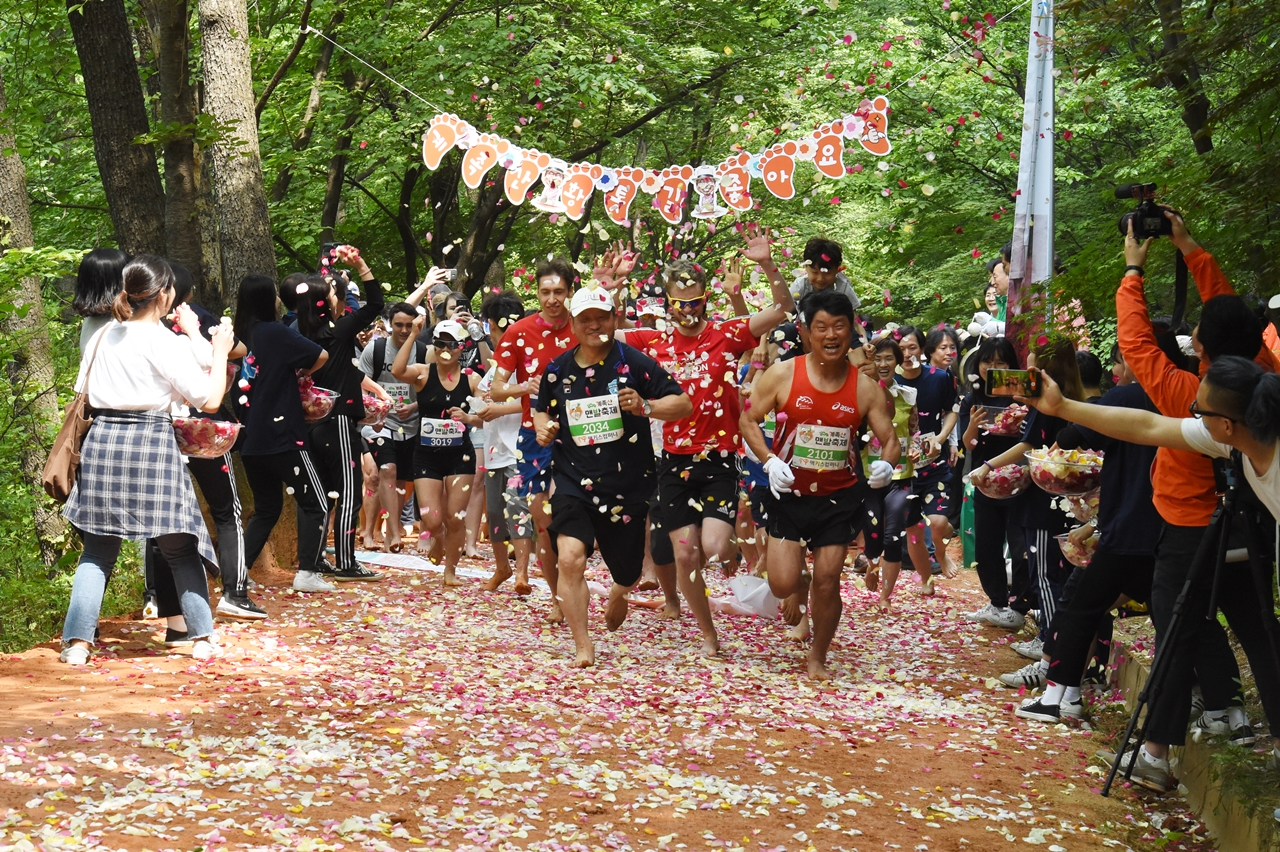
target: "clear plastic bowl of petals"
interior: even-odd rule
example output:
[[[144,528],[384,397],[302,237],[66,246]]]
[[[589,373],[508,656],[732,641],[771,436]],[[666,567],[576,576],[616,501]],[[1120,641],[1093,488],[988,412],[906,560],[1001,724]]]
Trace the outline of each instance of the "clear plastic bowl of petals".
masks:
[[[1079,522],[1084,523],[1089,521],[1096,516],[1099,504],[1100,488],[1083,495],[1077,496],[1069,496],[1065,498],[1071,515]]]
[[[309,423],[314,423],[324,419],[331,411],[338,397],[337,392],[315,386],[310,376],[302,376],[297,379],[305,421]]]
[[[379,426],[383,424],[391,410],[392,401],[388,399],[383,399],[367,393],[363,395],[363,405],[365,412],[365,417],[358,422],[362,425],[372,425]]]
[[[1016,404],[1005,407],[984,405],[980,407],[986,415],[986,423],[981,428],[985,434],[1000,436],[1019,436],[1022,431],[1023,422],[1028,413],[1028,407]]]
[[[1063,496],[1080,496],[1099,488],[1104,454],[1087,450],[1052,450],[1043,448],[1025,453],[1030,468],[1032,481],[1042,489],[1052,494]]]
[[[175,418],[172,422],[180,451],[186,455],[202,458],[216,458],[228,453],[235,443],[241,428],[240,423],[213,420],[208,418]]]
[[[1078,567],[1087,567],[1093,557],[1098,545],[1099,535],[1095,532],[1081,545],[1077,545],[1070,540],[1068,534],[1060,534],[1055,536],[1065,559],[1071,564]]]
[[[1007,499],[1024,492],[1030,486],[1030,475],[1027,466],[1015,463],[992,469],[984,476],[980,484],[975,483],[975,487],[984,495],[992,499]]]

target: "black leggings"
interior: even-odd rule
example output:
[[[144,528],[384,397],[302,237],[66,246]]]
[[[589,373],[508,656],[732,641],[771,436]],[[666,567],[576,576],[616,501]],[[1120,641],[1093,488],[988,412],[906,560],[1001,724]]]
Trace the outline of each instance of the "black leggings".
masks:
[[[188,457],[188,470],[198,486],[209,508],[217,534],[219,566],[224,593],[242,597],[247,594],[247,566],[244,560],[244,539],[241,515],[242,509],[236,484],[231,452],[217,458]],[[147,544],[144,556],[144,571],[145,593],[156,595],[161,618],[179,614],[176,596],[167,602],[172,606],[166,606],[166,596],[159,593],[157,574],[166,575],[170,567],[152,538]]]
[[[1118,597],[1123,594],[1136,601],[1149,602],[1155,562],[1154,555],[1115,554],[1100,545],[1087,568],[1076,570],[1064,593],[1063,605],[1058,609],[1051,627],[1051,643],[1045,649],[1052,655],[1047,679],[1054,683],[1070,687],[1079,687],[1088,661],[1089,649],[1097,633],[1100,623],[1114,605]]]
[[[1014,569],[1015,584],[1020,578],[1025,586],[1028,571],[1025,541],[1021,528],[1009,519],[1014,502],[994,500],[974,491],[972,498],[974,502],[974,547],[979,580],[992,605],[1001,609],[1010,606],[1010,590],[1004,555],[1006,541]]]
[[[886,487],[869,491],[864,502],[867,517],[864,528],[865,555],[869,559],[883,558],[886,562],[901,563],[903,559],[903,546],[910,508],[911,479],[894,482]]]
[[[333,510],[335,561],[338,572],[348,572],[356,569],[355,549],[359,512],[361,508],[363,479],[360,460],[363,444],[357,424],[345,415],[336,415],[311,427],[312,452],[321,475],[327,507]]]
[[[268,455],[241,455],[254,500],[254,512],[245,531],[245,561],[250,567],[260,554],[277,522],[283,508],[282,487],[291,488],[298,509],[297,552],[299,570],[314,571],[320,562],[328,510],[323,495],[323,487],[319,473],[309,453],[300,449]]]

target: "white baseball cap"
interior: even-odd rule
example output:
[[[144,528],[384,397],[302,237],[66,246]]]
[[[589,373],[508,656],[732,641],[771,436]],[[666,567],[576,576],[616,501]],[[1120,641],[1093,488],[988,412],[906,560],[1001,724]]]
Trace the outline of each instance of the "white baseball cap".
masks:
[[[614,301],[609,292],[599,287],[582,287],[573,295],[570,306],[570,314],[575,317],[584,311],[593,309],[605,311],[610,313],[614,312]]]
[[[459,323],[453,320],[443,320],[435,325],[433,329],[433,337],[443,335],[447,335],[460,342],[464,341],[468,338],[468,334]]]

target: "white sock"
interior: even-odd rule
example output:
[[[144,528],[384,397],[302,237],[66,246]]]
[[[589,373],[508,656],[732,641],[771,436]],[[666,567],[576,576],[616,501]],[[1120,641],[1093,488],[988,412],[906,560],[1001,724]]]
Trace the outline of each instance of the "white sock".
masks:
[[[1062,685],[1050,682],[1048,682],[1041,700],[1044,705],[1060,705],[1064,692],[1066,688]]]
[[[1069,704],[1077,704],[1081,702],[1081,689],[1078,687],[1066,687],[1062,702]]]
[[[1248,724],[1248,719],[1242,707],[1228,707],[1226,711],[1229,727],[1233,730]]]
[[[1049,660],[1042,659],[1038,661],[1038,666],[1041,674],[1044,675],[1048,673],[1049,665]]]
[[[1149,762],[1153,764],[1159,764],[1164,762],[1164,758],[1158,758],[1152,755],[1147,749],[1145,743],[1141,748],[1142,756]]]

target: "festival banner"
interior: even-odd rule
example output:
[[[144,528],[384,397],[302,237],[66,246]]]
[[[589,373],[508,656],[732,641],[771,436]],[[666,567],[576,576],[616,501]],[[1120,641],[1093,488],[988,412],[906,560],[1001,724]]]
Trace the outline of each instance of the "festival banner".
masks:
[[[687,209],[692,218],[708,220],[752,209],[751,183],[758,179],[770,193],[781,199],[794,198],[797,164],[808,163],[824,176],[835,180],[848,174],[844,155],[855,146],[876,157],[887,156],[893,149],[887,133],[889,100],[882,96],[866,101],[854,113],[821,125],[805,136],[777,142],[760,153],[739,152],[714,165],[672,165],[659,169],[568,162],[531,148],[526,149],[497,134],[482,133],[457,115],[442,113],[432,118],[422,140],[423,162],[434,171],[453,148],[463,150],[462,177],[468,188],[477,189],[496,165],[504,169],[505,196],[515,206],[528,201],[536,210],[550,214],[564,214],[576,222],[583,217],[592,192],[602,192],[604,210],[613,223],[629,227],[631,206],[639,192],[652,196],[652,207],[668,224],[681,224]],[[534,195],[530,191],[541,179],[541,189]]]

